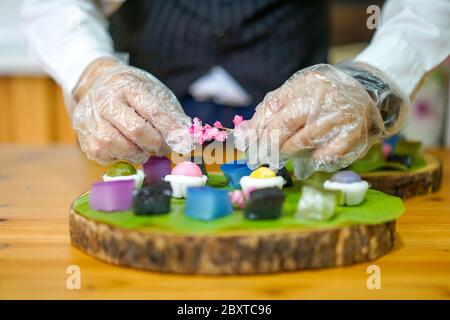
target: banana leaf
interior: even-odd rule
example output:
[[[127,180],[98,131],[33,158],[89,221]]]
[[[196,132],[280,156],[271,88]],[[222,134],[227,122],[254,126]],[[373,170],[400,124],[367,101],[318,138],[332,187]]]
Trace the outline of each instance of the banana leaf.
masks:
[[[401,199],[378,191],[369,189],[366,198],[361,205],[352,207],[338,206],[334,215],[330,220],[324,221],[302,220],[295,217],[297,207],[301,194],[302,183],[296,180],[293,187],[284,189],[285,197],[282,218],[275,220],[261,220],[257,221],[247,220],[241,210],[236,210],[230,215],[211,221],[203,221],[195,220],[184,214],[185,199],[172,199],[171,210],[169,214],[153,216],[135,216],[132,211],[125,211],[110,213],[93,210],[89,206],[89,193],[86,193],[74,201],[74,208],[78,213],[92,220],[101,222],[127,229],[138,229],[143,231],[156,232],[164,231],[176,233],[191,234],[205,234],[239,230],[243,231],[266,230],[284,230],[292,228],[301,229],[338,227],[355,224],[377,224],[395,220],[404,213],[404,207]],[[210,174],[208,184],[212,186],[228,189],[226,179],[221,175]]]
[[[400,140],[396,145],[394,152],[395,154],[404,156],[407,155],[411,155],[412,159],[412,164],[409,168],[405,165],[397,162],[386,161],[383,156],[381,143],[374,144],[365,156],[359,160],[356,161],[347,168],[359,173],[366,173],[381,170],[413,171],[425,166],[425,162],[422,143],[417,141]]]
[[[415,170],[420,168],[426,165],[422,143],[418,141],[410,141],[402,140],[397,143],[395,150],[395,154],[402,155],[411,155],[412,159],[412,164],[410,170]]]

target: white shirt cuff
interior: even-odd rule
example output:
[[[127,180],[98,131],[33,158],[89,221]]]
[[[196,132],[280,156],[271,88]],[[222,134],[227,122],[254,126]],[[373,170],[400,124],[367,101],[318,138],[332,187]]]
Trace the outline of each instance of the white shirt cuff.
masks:
[[[106,52],[100,49],[93,48],[89,48],[89,49],[81,52],[77,52],[77,54],[70,58],[70,63],[62,64],[60,66],[58,74],[61,75],[61,80],[57,82],[59,82],[65,92],[72,94],[82,75],[87,66],[94,61],[100,58],[108,57],[115,58],[113,53]]]
[[[426,68],[421,63],[421,58],[414,49],[410,47],[406,41],[402,39],[402,35],[397,33],[392,35],[385,35],[382,42],[376,42],[368,46],[362,53],[357,56],[355,60],[366,63],[379,69],[402,91],[405,96],[409,96],[426,72]]]

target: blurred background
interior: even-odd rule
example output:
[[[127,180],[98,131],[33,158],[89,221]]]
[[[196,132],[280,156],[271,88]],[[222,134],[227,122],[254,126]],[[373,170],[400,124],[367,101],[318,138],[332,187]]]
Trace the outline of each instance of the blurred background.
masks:
[[[76,138],[71,128],[70,120],[66,112],[62,95],[59,88],[41,69],[36,61],[28,54],[26,44],[20,32],[18,17],[23,0],[0,0],[0,143],[13,143],[43,145],[55,143],[72,144],[76,143]],[[407,123],[402,133],[409,138],[422,140],[427,146],[450,145],[450,100],[449,95],[450,83],[449,78],[450,58],[435,71],[429,77],[413,102]],[[383,1],[345,0],[330,1],[330,12],[332,39],[329,55],[330,63],[334,63],[354,57],[368,45],[373,31],[366,29],[367,9],[368,4],[377,4],[382,5]]]

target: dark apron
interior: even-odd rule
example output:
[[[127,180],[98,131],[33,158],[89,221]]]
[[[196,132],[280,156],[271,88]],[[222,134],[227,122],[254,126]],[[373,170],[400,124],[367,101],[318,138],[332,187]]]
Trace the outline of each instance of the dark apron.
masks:
[[[329,41],[328,18],[328,4],[326,0],[310,1],[276,0],[127,0],[110,19],[110,31],[114,40],[116,51],[130,53],[130,64],[148,71],[157,77],[176,94],[189,116],[202,115],[205,121],[222,120],[226,125],[230,125],[232,116],[237,113],[250,117],[256,104],[261,101],[266,93],[278,87],[296,71],[310,65],[326,62]],[[205,74],[215,65],[221,66],[236,79],[239,83],[251,96],[254,104],[241,109],[221,106],[214,103],[196,103],[188,94],[189,85]]]

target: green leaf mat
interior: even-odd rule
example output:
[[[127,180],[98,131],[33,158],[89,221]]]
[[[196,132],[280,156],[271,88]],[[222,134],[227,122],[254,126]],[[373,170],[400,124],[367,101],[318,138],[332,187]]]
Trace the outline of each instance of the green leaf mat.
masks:
[[[296,180],[294,187],[283,189],[286,196],[282,217],[277,220],[252,221],[245,219],[241,210],[235,210],[231,215],[207,222],[195,220],[185,215],[184,210],[185,200],[177,199],[171,199],[172,211],[168,214],[156,216],[137,216],[131,211],[109,213],[93,210],[89,206],[89,193],[85,193],[75,200],[73,205],[76,212],[92,220],[105,223],[126,229],[137,229],[150,232],[170,232],[182,234],[203,235],[239,231],[255,231],[297,229],[306,229],[329,228],[358,224],[378,224],[394,220],[403,214],[405,208],[400,198],[369,189],[364,203],[355,207],[338,207],[336,214],[331,220],[321,222],[295,219],[295,213],[298,201],[300,197],[301,183]],[[227,188],[226,180],[221,174],[209,174],[208,184],[214,187]]]
[[[399,141],[394,152],[399,155],[412,155],[412,164],[410,168],[400,163],[383,160],[382,149],[381,144],[375,144],[362,159],[356,161],[347,168],[359,173],[365,173],[377,171],[388,170],[409,172],[413,172],[419,170],[425,166],[426,166],[422,145],[420,142],[412,141]]]

